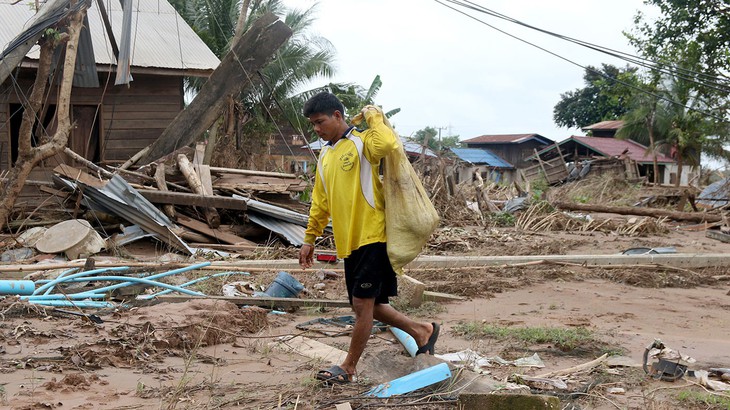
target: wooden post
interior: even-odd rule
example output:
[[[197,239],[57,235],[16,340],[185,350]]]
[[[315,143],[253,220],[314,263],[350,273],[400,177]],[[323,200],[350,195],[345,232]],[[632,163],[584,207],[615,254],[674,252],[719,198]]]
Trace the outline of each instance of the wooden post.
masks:
[[[185,177],[191,189],[196,193],[204,196],[206,195],[202,183],[198,177],[192,165],[188,159],[184,154],[178,154],[178,164],[181,171]],[[220,226],[220,216],[215,208],[208,207],[203,209],[204,214],[209,227],[215,229]]]
[[[165,166],[162,162],[157,165],[154,176],[155,180],[157,186],[160,191],[168,191],[167,185],[165,181]],[[163,210],[166,215],[173,221],[176,217],[174,205],[168,204],[163,205]]]

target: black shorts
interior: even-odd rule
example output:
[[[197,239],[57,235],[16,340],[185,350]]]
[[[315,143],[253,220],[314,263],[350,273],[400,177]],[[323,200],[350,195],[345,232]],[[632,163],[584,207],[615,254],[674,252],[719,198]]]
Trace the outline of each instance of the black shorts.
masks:
[[[362,246],[358,249],[353,251],[344,261],[346,283],[350,305],[354,297],[369,299],[374,298],[376,304],[389,304],[389,297],[397,296],[397,281],[396,274],[391,265],[387,253],[386,243],[379,242]]]

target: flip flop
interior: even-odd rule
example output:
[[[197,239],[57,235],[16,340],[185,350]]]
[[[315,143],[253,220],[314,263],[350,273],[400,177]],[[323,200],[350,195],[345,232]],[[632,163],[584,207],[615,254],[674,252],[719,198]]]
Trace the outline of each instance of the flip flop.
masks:
[[[316,376],[316,379],[321,381],[327,384],[346,384],[351,383],[350,377],[348,373],[338,365],[333,365],[328,369],[319,371]]]
[[[431,335],[428,340],[426,344],[418,348],[416,355],[422,354],[427,352],[431,355],[434,355],[435,349],[435,344],[437,340],[439,335],[440,327],[436,322],[432,322],[433,329]]]

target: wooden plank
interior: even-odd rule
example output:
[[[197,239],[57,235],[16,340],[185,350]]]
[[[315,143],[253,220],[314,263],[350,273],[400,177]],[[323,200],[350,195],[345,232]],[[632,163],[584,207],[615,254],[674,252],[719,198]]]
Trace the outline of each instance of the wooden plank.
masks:
[[[43,192],[62,198],[66,198],[71,195],[71,193],[67,191],[63,191],[59,190],[46,186],[40,186],[38,189]]]
[[[101,188],[106,185],[106,181],[103,181],[83,171],[65,164],[60,164],[62,165],[57,166],[53,171],[74,181],[78,181],[86,185],[91,186],[97,188]]]
[[[137,191],[152,203],[208,207],[213,207],[223,209],[247,210],[246,201],[232,197],[218,196],[206,196],[190,193],[174,192],[170,191],[166,192],[154,190],[141,189]]]
[[[458,301],[462,301],[468,299],[461,296],[444,293],[431,291],[423,291],[423,300],[426,301],[443,302]]]
[[[142,107],[138,105],[114,105],[106,103],[104,105],[104,110],[109,110],[109,115],[113,114],[129,112],[145,112],[149,109],[155,112],[173,112],[177,113],[183,110],[179,103],[156,104],[155,107]]]
[[[193,230],[229,244],[242,244],[255,245],[255,243],[233,234],[224,232],[218,229],[213,229],[204,223],[182,215],[178,215],[177,223]]]
[[[722,232],[718,230],[707,230],[706,233],[706,237],[717,240],[722,241],[720,242],[730,243],[730,234],[727,234]]]
[[[122,129],[164,129],[171,121],[171,119],[163,119],[131,120],[122,120],[115,118],[109,118],[108,116],[103,121],[103,123],[106,128]]]
[[[156,109],[154,110],[145,110],[143,111],[138,108],[135,110],[116,111],[113,113],[105,113],[105,120],[113,122],[117,121],[140,120],[154,120],[171,121],[178,114],[179,110],[174,110],[164,111]],[[152,127],[156,129],[160,127]]]
[[[260,297],[240,297],[218,296],[210,296],[174,295],[160,295],[153,300],[158,302],[179,303],[185,302],[196,299],[208,299],[226,301],[239,305],[252,305],[266,307],[279,307],[283,308],[308,307],[345,307],[349,308],[351,304],[346,300],[312,299],[288,298]]]
[[[347,355],[347,352],[315,340],[301,336],[296,336],[290,339],[278,342],[272,342],[273,346],[281,350],[297,353],[303,356],[329,363],[339,364],[342,363]]]

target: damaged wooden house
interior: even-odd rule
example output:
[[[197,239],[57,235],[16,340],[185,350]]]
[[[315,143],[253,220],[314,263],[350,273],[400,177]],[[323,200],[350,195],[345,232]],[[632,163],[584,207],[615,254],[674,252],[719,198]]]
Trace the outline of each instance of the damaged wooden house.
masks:
[[[118,166],[157,139],[164,130],[185,106],[184,77],[209,77],[220,61],[166,0],[139,0],[132,3],[135,7],[123,9],[119,1],[92,1],[87,11],[79,43],[71,100],[70,117],[75,126],[69,136],[68,147],[83,158],[100,165]],[[0,88],[0,173],[12,166],[18,155],[18,138],[24,107],[36,76],[39,54],[37,44],[30,48],[40,36],[37,24],[29,26],[28,21],[35,17],[35,10],[27,4],[11,0],[0,0],[0,45],[3,49],[0,62],[3,67]],[[34,207],[48,196],[42,189],[51,183],[52,169],[61,164],[74,165],[75,161],[62,152],[34,169],[16,205]],[[60,66],[54,66],[49,81],[46,109],[37,120],[34,137],[36,141],[53,132]],[[41,28],[53,26],[62,15],[47,16]],[[64,1],[50,0],[41,10]]]

